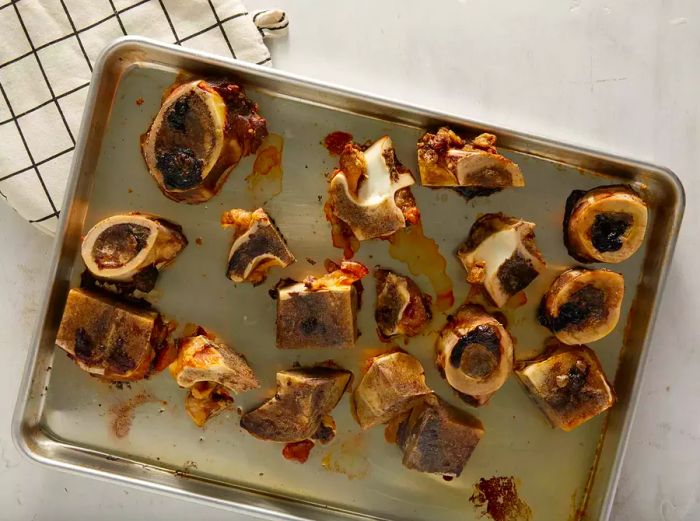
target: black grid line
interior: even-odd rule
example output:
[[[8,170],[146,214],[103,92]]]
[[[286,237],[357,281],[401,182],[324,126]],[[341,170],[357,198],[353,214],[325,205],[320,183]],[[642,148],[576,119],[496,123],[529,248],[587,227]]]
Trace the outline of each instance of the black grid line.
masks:
[[[57,158],[74,150],[74,147],[70,147],[55,154],[24,168],[4,176],[0,178],[0,182],[25,172],[49,162]]]
[[[119,25],[124,35],[128,35],[124,25],[122,20],[121,19],[119,11],[117,10],[113,0],[109,0],[109,2],[113,12],[117,19]]]
[[[128,11],[151,1],[152,0],[142,0],[137,3],[117,11],[113,14],[108,16],[78,30],[36,47],[35,50],[39,51],[58,43],[85,32],[111,19],[116,17],[122,26],[121,22],[120,15]],[[0,64],[0,68],[2,68],[32,55],[35,51],[30,51]]]
[[[235,59],[236,55],[234,50],[231,44],[227,34],[223,26],[223,23],[238,16],[242,16],[247,15],[247,12],[240,13],[236,15],[229,17],[225,20],[221,21],[212,0],[208,0],[209,4],[218,26],[229,49],[233,58]]]
[[[93,70],[92,65],[82,42],[78,33],[75,25],[69,11],[66,6],[64,0],[59,0],[67,17],[70,25],[74,32],[80,48],[89,68],[90,72]]]
[[[26,151],[32,164],[32,167],[36,174],[53,211],[56,212],[58,211],[50,195],[42,177],[34,160],[30,149],[17,119],[13,119]],[[0,91],[7,105],[11,115],[14,118],[14,112],[11,106],[10,101],[1,83],[0,84]]]
[[[47,76],[42,63],[37,53],[28,31],[19,11],[16,4],[12,4],[20,22],[20,24],[30,45],[40,70],[50,93],[52,101],[54,101],[57,109],[64,123],[64,125],[73,144],[75,145],[75,139],[71,131],[66,118],[57,100],[52,86]],[[9,107],[9,98],[7,101]]]
[[[176,31],[169,14],[163,2],[163,0],[158,0],[159,3],[165,16],[175,39],[175,44],[180,44],[181,42],[179,39]]]
[[[0,6],[0,10],[2,10],[6,8],[7,7],[11,6],[13,3],[12,1],[1,5]]]
[[[256,65],[262,65],[266,63],[271,62],[271,57],[269,57],[257,62],[256,61]]]
[[[231,52],[233,57],[236,58],[235,53],[225,32],[222,25],[223,24],[231,20],[247,15],[249,13],[243,12],[228,17],[221,20],[217,19],[217,23],[211,25],[205,28],[187,36],[181,39],[180,42],[183,43],[198,36],[218,27],[220,27]]]
[[[29,223],[40,223],[54,217],[58,218],[60,214],[59,210],[55,211],[50,214],[38,219],[29,220]]]
[[[43,107],[50,104],[55,100],[50,99],[34,107],[16,115],[15,118],[19,119],[20,118],[38,110]],[[56,100],[59,100],[72,94],[84,88],[88,87],[90,83],[87,82],[56,96]],[[0,125],[8,123],[13,119],[15,119],[11,117],[5,120],[0,121]]]

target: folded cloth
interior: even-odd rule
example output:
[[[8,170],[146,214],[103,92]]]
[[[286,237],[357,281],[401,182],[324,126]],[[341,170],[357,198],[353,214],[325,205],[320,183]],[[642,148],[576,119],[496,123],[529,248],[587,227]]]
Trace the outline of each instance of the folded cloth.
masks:
[[[55,233],[93,65],[101,49],[112,40],[126,34],[145,36],[259,64],[271,65],[270,53],[262,38],[281,37],[287,33],[288,21],[284,11],[270,10],[248,12],[239,0],[17,0],[0,5],[0,168],[0,195],[25,218],[48,233]]]

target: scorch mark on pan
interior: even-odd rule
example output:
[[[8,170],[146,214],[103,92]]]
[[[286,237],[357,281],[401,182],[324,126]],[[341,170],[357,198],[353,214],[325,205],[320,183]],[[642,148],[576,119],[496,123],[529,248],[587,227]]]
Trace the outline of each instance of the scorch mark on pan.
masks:
[[[167,401],[158,400],[147,392],[141,392],[124,402],[118,403],[112,406],[109,412],[111,417],[110,430],[117,438],[123,438],[128,435],[135,417],[135,409],[138,407],[148,403],[160,403],[167,406]]]

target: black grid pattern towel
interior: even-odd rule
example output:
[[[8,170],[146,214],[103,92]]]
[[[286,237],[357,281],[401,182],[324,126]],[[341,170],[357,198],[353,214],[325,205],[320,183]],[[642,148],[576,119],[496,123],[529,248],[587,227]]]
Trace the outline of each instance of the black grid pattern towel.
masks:
[[[261,64],[270,64],[270,54],[262,38],[286,35],[288,23],[284,11],[268,10],[248,13],[239,0],[17,0],[5,3],[0,0],[0,195],[25,218],[48,233],[55,232],[93,65],[101,49],[112,40],[126,34],[140,35]]]

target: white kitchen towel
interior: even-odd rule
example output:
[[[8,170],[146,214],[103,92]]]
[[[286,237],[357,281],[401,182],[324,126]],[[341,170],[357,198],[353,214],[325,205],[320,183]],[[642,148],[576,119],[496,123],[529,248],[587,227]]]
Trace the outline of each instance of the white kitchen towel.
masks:
[[[248,13],[240,0],[18,0],[7,2],[0,0],[0,195],[25,218],[48,233],[55,232],[93,66],[100,51],[107,43],[122,35],[139,35],[269,66],[272,60],[263,38],[286,35],[288,21],[283,11],[267,10]]]

